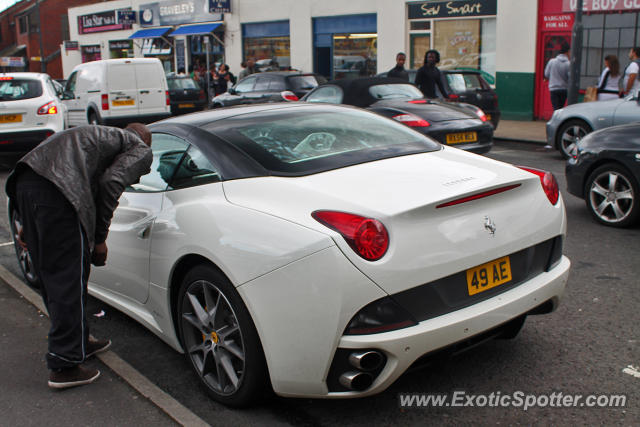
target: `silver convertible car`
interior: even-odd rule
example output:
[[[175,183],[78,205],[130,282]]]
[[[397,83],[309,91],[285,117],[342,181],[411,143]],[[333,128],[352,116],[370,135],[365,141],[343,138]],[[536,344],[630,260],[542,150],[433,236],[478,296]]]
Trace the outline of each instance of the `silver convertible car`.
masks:
[[[622,99],[574,104],[555,111],[546,126],[547,143],[557,148],[565,158],[572,157],[576,151],[576,145],[584,136],[593,131],[617,125],[640,121],[640,97],[637,92]]]

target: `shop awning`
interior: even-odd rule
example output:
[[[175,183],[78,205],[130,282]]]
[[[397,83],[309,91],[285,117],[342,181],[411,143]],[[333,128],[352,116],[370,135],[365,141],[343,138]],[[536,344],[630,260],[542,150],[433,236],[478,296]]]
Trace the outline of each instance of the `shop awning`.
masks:
[[[139,30],[128,37],[130,39],[140,39],[159,38],[164,36],[168,31],[172,29],[172,27],[157,27],[155,28],[151,28]]]
[[[196,35],[207,34],[212,32],[222,24],[218,22],[216,23],[209,23],[190,25],[185,25],[181,26],[170,34],[171,37],[181,35]]]

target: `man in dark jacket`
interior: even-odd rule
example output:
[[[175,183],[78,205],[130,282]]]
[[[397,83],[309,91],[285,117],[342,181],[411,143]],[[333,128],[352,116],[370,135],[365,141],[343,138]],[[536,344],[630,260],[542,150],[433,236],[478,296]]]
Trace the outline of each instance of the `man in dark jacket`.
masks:
[[[408,82],[409,81],[409,77],[408,73],[404,67],[404,65],[406,60],[406,56],[402,51],[396,55],[396,66],[389,71],[387,75],[389,77],[402,79]]]
[[[113,213],[125,188],[137,182],[141,176],[149,172],[152,161],[151,134],[145,125],[133,122],[125,130],[103,126],[82,126],[55,134],[43,142],[21,159],[7,182],[7,193],[22,222],[22,228],[18,232],[18,243],[29,251],[35,272],[39,278],[42,296],[50,316],[51,328],[48,336],[49,344],[46,359],[50,372],[48,385],[52,388],[65,388],[94,382],[101,372],[80,366],[88,357],[109,348],[111,340],[96,340],[89,336],[89,329],[85,311],[90,263],[100,267],[105,264],[107,256],[106,240]]]
[[[441,75],[440,71],[437,67],[436,64],[440,62],[440,56],[438,51],[434,50],[430,50],[426,52],[424,60],[424,65],[417,71],[415,85],[422,91],[426,98],[436,98],[437,96],[435,89],[436,85],[437,85],[443,97],[445,95],[445,91],[441,81]]]

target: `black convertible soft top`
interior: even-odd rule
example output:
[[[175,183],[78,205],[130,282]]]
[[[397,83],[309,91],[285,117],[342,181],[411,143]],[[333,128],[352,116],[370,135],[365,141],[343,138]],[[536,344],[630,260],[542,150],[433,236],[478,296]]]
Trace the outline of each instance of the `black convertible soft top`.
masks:
[[[402,84],[406,85],[411,84],[402,79],[381,77],[365,77],[361,78],[334,80],[325,84],[330,85],[334,85],[340,87],[344,93],[343,103],[363,108],[379,101],[370,94],[369,89],[372,86],[386,84]]]

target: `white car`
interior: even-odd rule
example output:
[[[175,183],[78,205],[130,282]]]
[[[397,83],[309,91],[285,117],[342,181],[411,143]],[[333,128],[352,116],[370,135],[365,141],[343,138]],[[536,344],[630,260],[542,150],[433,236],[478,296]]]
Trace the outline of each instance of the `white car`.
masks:
[[[16,72],[14,73],[0,73],[0,141],[0,153],[25,153],[29,151],[45,139],[55,133],[65,129],[65,116],[66,108],[60,100],[61,92],[57,90],[54,82],[49,75],[42,73]]]
[[[356,108],[316,104],[267,104],[206,111],[152,124],[154,161],[150,172],[122,195],[110,228],[108,266],[91,270],[90,293],[141,322],[177,350],[186,353],[195,371],[215,399],[230,406],[246,405],[270,386],[281,396],[336,398],[367,396],[384,390],[422,356],[453,345],[457,347],[493,336],[515,336],[527,315],[554,311],[567,281],[570,262],[561,252],[566,229],[565,209],[555,180],[549,172],[523,169],[440,144],[398,122]]]

